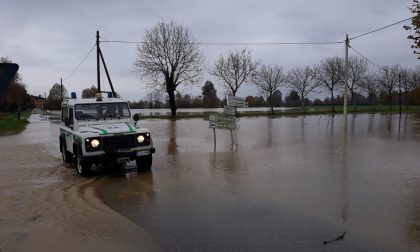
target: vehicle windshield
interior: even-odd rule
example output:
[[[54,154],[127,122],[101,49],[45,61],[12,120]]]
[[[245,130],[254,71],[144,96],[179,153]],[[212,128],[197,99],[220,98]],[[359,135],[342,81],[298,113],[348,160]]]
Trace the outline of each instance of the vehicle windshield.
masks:
[[[79,104],[75,106],[75,116],[76,120],[90,120],[95,119],[118,118],[125,118],[130,117],[130,112],[127,103],[120,102],[122,103],[108,103],[86,104]]]

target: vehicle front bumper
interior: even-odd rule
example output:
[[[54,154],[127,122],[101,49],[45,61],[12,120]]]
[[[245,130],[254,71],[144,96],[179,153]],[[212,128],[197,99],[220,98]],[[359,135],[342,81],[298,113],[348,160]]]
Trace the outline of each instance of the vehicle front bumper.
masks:
[[[108,163],[117,160],[124,160],[128,161],[128,159],[131,160],[135,160],[136,157],[150,155],[155,153],[155,148],[151,147],[153,148],[142,150],[135,150],[126,152],[108,151],[104,153],[92,155],[89,155],[83,156],[83,161],[86,162],[95,164],[102,163]]]

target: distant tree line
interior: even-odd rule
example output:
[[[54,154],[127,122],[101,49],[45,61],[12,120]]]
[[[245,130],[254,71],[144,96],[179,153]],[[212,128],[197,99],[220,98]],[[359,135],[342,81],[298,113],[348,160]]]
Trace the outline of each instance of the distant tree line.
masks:
[[[307,105],[329,105],[334,113],[336,105],[342,104],[344,85],[344,60],[340,57],[331,57],[323,59],[317,64],[309,66],[297,67],[285,72],[281,66],[263,64],[258,60],[253,59],[251,51],[245,48],[230,51],[225,55],[220,55],[208,72],[222,83],[227,94],[236,95],[240,88],[246,84],[254,84],[258,90],[259,95],[246,97],[249,106],[269,106],[273,114],[275,106],[300,106],[304,112]],[[166,92],[168,99],[161,102],[142,100],[132,105],[153,107],[160,106],[171,108],[172,116],[176,116],[176,107],[217,107],[221,106],[220,100],[217,95],[210,99],[210,95],[193,97],[189,95],[181,95],[177,89],[181,85],[194,85],[198,83],[198,78],[204,69],[204,57],[191,33],[187,27],[180,25],[173,21],[168,22],[162,21],[146,32],[144,39],[138,47],[135,67],[140,77],[147,81],[149,87],[156,91],[162,90]],[[404,104],[419,104],[419,82],[420,68],[409,69],[398,65],[384,66],[375,71],[369,71],[366,59],[352,56],[349,59],[348,92],[349,104],[355,106],[359,104],[387,104],[392,107],[400,90],[404,95],[403,100]],[[327,94],[329,98],[309,100],[319,92]],[[287,91],[287,95],[282,99],[280,90]],[[412,8],[418,8],[417,0]]]
[[[217,91],[211,81],[206,81],[202,87],[202,91],[201,95],[197,96],[192,96],[188,94],[182,95],[179,91],[175,95],[175,100],[178,108],[214,108],[223,107],[223,101],[221,101],[217,95]],[[131,108],[170,108],[170,102],[169,98],[160,92],[155,91],[147,94],[147,98],[139,100],[140,101],[129,102]]]

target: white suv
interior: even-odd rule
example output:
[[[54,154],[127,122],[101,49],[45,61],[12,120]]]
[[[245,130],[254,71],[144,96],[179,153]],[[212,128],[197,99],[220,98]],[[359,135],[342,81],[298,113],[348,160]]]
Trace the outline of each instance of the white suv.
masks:
[[[120,167],[124,167],[126,162],[134,160],[136,161],[138,171],[149,170],[152,164],[152,155],[155,151],[149,129],[137,127],[137,122],[139,119],[139,115],[135,114],[132,119],[128,103],[120,99],[114,98],[103,98],[98,95],[98,99],[76,99],[75,93],[72,93],[72,98],[66,99],[62,102],[62,124],[60,127],[60,149],[64,162],[70,163],[74,163],[78,173],[83,176],[88,176],[91,172],[91,168],[93,164],[115,164]]]

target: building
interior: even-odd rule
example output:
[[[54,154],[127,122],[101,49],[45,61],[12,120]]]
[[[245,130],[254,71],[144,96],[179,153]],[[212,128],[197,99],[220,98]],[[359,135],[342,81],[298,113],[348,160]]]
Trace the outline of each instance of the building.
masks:
[[[34,105],[34,108],[44,109],[45,103],[45,97],[44,99],[41,95],[37,96],[32,95],[30,96],[32,101]]]

